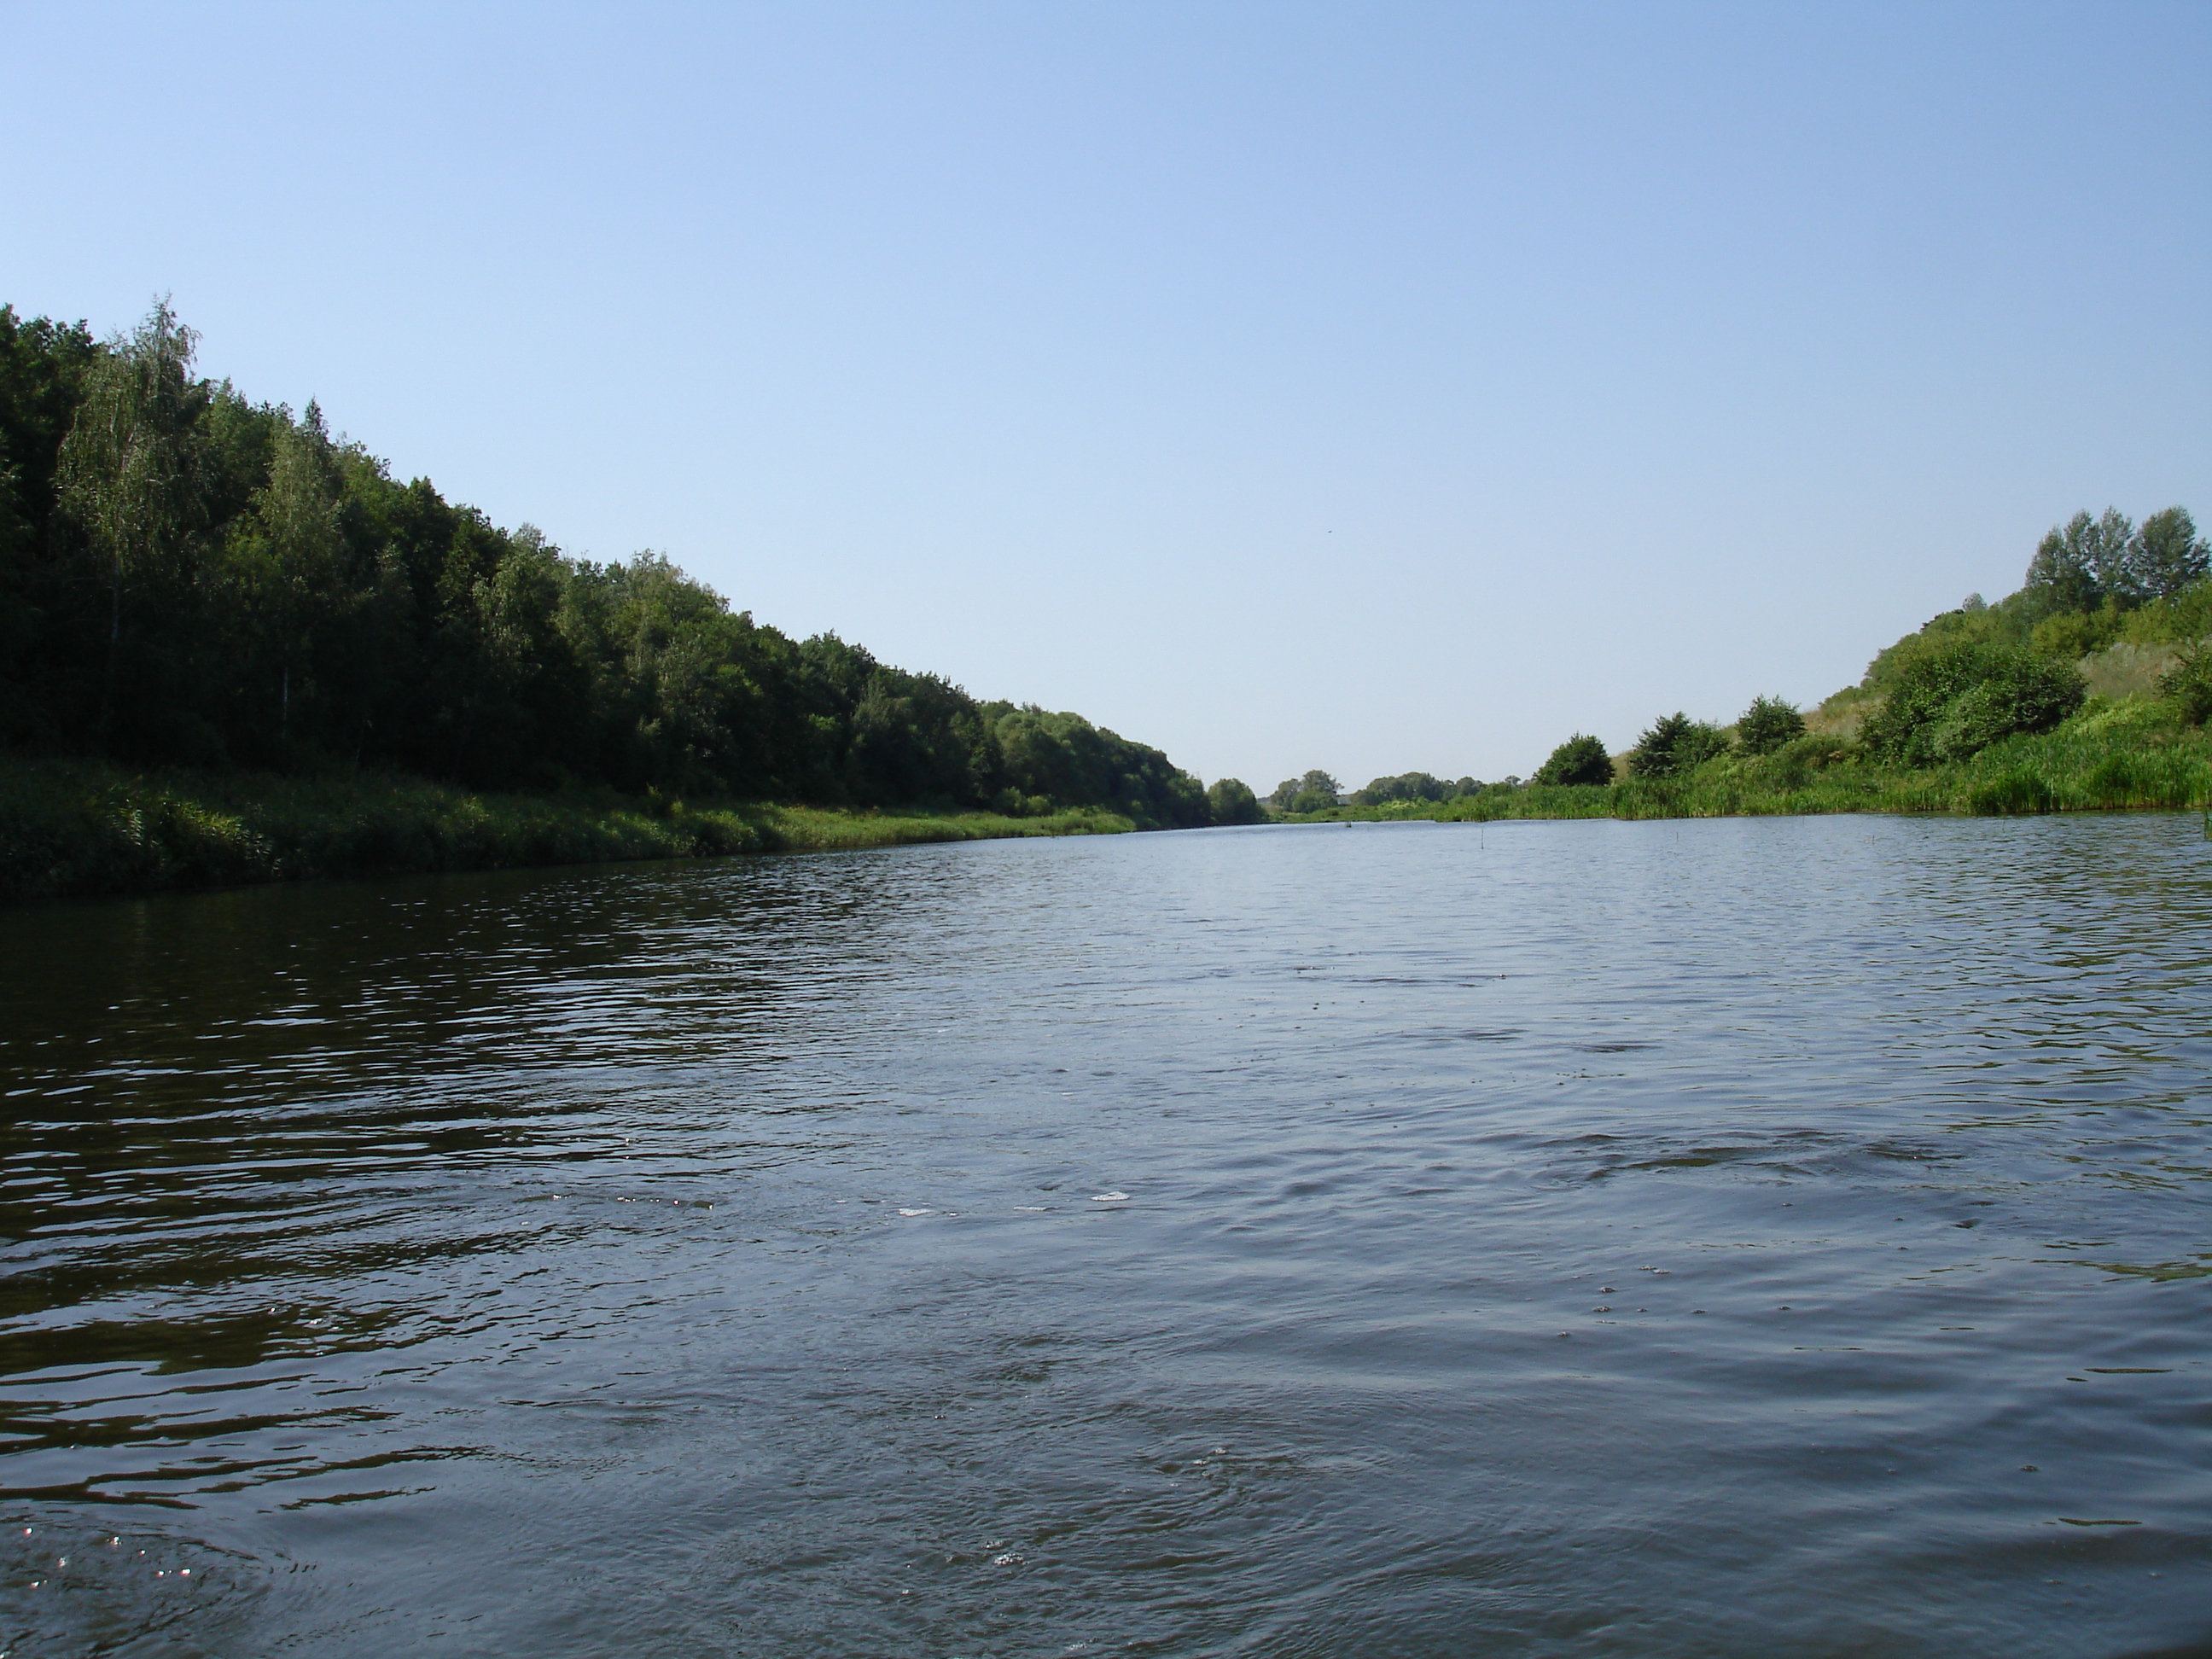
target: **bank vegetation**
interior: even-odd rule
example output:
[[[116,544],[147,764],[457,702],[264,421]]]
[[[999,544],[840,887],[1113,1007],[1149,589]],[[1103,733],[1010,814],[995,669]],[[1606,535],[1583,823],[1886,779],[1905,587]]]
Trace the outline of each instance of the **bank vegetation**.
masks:
[[[1423,772],[1378,779],[1347,796],[1325,771],[1283,782],[1267,801],[1273,816],[1291,821],[1614,817],[1627,818],[1863,811],[1996,814],[2212,807],[2212,560],[2189,512],[2177,506],[2136,524],[2117,510],[2077,515],[2041,539],[2020,590],[1991,605],[1976,595],[1876,654],[1861,680],[1807,713],[1780,698],[1759,696],[1730,724],[1662,714],[1620,754],[1588,732],[1570,735],[1528,779],[1446,781]]]

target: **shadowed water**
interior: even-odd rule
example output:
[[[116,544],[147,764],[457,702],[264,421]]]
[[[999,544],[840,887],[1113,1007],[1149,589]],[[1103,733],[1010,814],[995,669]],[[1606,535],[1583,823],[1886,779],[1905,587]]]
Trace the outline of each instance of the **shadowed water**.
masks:
[[[0,1315],[0,1644],[9,1656],[423,1655],[2121,1656],[2212,1652],[2212,848],[2191,817],[1990,821],[1833,818],[1229,830],[267,890],[0,916],[6,1298]]]

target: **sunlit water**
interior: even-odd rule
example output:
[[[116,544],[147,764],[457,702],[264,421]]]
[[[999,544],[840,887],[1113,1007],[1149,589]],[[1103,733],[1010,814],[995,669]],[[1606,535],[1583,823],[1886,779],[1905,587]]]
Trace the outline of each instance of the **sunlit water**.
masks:
[[[2111,1656],[2212,1652],[2212,846],[2191,817],[1989,821],[1832,819],[1232,830],[258,891],[0,916],[7,1295],[0,1337],[0,1645],[9,1655],[248,1656]]]

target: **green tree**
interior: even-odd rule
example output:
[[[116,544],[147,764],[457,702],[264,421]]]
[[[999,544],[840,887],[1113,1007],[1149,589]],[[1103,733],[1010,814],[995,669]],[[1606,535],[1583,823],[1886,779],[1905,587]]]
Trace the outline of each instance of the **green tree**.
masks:
[[[1330,774],[1317,769],[1279,784],[1268,800],[1280,811],[1304,812],[1322,810],[1340,805],[1342,791],[1340,783]]]
[[[1747,754],[1758,755],[1768,754],[1803,735],[1806,728],[1802,714],[1796,705],[1782,699],[1762,696],[1757,696],[1736,723],[1736,742]]]
[[[1577,732],[1555,749],[1533,777],[1534,783],[1551,785],[1609,785],[1613,780],[1613,766],[1603,743],[1594,736]]]
[[[58,457],[76,412],[84,378],[99,349],[85,324],[58,325],[45,318],[20,322],[11,307],[0,306],[0,741],[43,746],[61,741],[70,724],[67,704],[76,690],[69,627],[75,605],[73,572],[57,563],[54,525]]]
[[[1686,775],[1707,760],[1726,751],[1729,743],[1725,732],[1709,723],[1693,720],[1680,711],[1660,718],[1639,737],[1626,763],[1632,774],[1639,778],[1665,778]]]
[[[2212,571],[2212,550],[2198,534],[2192,517],[2185,508],[2176,506],[2149,515],[2137,531],[2131,553],[2134,584],[2148,599],[2171,599]]]
[[[2043,538],[2028,568],[2023,589],[2030,610],[2038,616],[2057,611],[2083,611],[2095,609],[2109,595],[2124,605],[2140,597],[2135,573],[2135,529],[2130,519],[2110,507],[2094,520],[2085,511],[2076,513],[2063,526],[2055,527]]]
[[[58,460],[58,507],[82,534],[106,597],[99,729],[105,742],[112,720],[118,675],[126,653],[126,603],[142,594],[157,605],[189,587],[198,479],[193,425],[209,399],[206,387],[189,378],[197,337],[179,323],[165,298],[129,337],[112,341],[86,374],[84,395]]]
[[[1217,825],[1245,825],[1264,822],[1265,814],[1252,789],[1240,781],[1231,777],[1216,780],[1206,792],[1211,820]]]
[[[340,563],[343,549],[337,514],[338,489],[329,438],[318,408],[313,402],[297,425],[281,411],[271,428],[266,483],[252,496],[251,511],[237,521],[225,550],[222,570],[227,611],[246,624],[255,653],[273,670],[269,701],[280,740],[289,739],[295,686],[311,665],[319,626],[351,596],[341,593]]]

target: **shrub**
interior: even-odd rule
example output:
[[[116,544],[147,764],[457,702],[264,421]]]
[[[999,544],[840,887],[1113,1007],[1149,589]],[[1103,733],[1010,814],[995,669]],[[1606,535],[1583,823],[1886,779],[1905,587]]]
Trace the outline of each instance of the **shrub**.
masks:
[[[2081,676],[2071,665],[2053,662],[2028,649],[1993,641],[1966,641],[1917,659],[1905,666],[1893,682],[1884,705],[1865,725],[1862,739],[1872,754],[1918,766],[1964,759],[2007,735],[2049,730],[2080,708],[2086,690]]]
[[[1613,782],[1612,763],[1601,741],[1594,736],[1577,733],[1559,746],[1534,775],[1532,782],[1540,785],[1605,785]]]
[[[1796,706],[1784,700],[1761,696],[1755,698],[1736,724],[1736,744],[1751,755],[1766,755],[1804,735],[1805,719]]]
[[[1663,778],[1680,775],[1728,750],[1729,744],[1725,732],[1708,723],[1692,720],[1680,711],[1660,718],[1640,737],[1627,762],[1632,774],[1639,778]]]
[[[2104,649],[2118,638],[2127,614],[2108,599],[2102,608],[2093,611],[2057,613],[2045,617],[2032,629],[2031,644],[2043,655],[2070,662]]]
[[[2193,648],[2184,647],[2173,666],[2161,677],[2158,685],[2161,693],[2175,702],[2185,724],[2201,726],[2212,718],[2212,638],[2200,642]]]
[[[1257,824],[1264,820],[1264,813],[1253,791],[1241,781],[1232,778],[1224,778],[1216,781],[1207,790],[1207,802],[1212,821],[1218,825]]]

